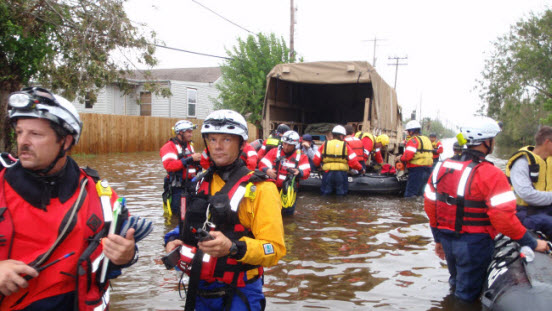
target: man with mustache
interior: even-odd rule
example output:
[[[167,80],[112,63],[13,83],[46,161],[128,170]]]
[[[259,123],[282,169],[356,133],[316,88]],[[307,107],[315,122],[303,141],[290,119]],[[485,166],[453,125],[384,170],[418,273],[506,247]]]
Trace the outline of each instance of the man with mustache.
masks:
[[[0,310],[105,310],[109,305],[109,278],[120,274],[120,269],[134,263],[137,259],[133,229],[129,229],[125,237],[106,233],[113,216],[112,206],[118,198],[106,183],[95,183],[96,171],[80,169],[77,164],[67,153],[78,141],[83,126],[76,110],[68,100],[37,87],[30,87],[9,96],[9,117],[15,131],[18,150],[18,161],[1,161],[0,174]],[[109,260],[111,268],[103,270],[104,255]]]

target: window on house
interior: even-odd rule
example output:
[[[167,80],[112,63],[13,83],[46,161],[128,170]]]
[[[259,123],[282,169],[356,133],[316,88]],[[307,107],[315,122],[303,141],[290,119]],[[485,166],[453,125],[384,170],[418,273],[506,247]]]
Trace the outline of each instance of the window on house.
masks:
[[[197,90],[195,89],[187,89],[188,109],[188,116],[191,117],[195,117],[196,115],[197,92]]]
[[[140,115],[143,116],[151,116],[151,105],[152,99],[151,92],[140,92]]]
[[[84,101],[85,105],[85,109],[92,109],[94,104],[93,97],[91,92],[87,92],[87,95],[86,93]]]

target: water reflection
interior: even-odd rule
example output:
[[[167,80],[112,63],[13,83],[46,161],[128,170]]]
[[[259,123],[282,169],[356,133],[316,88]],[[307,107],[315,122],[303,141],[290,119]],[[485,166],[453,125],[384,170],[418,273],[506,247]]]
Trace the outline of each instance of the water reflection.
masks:
[[[324,309],[352,310],[357,309],[398,310],[454,310],[445,299],[448,294],[448,273],[444,264],[433,253],[433,243],[421,201],[413,201],[391,196],[371,196],[351,195],[344,198],[322,197],[315,193],[300,193],[296,215],[284,219],[286,245],[289,252],[277,266],[267,269],[265,280],[265,291],[268,302],[267,310]],[[98,170],[101,176],[109,180],[116,191],[126,197],[132,214],[151,219],[155,225],[153,233],[140,243],[140,261],[134,266],[124,271],[124,275],[113,282],[112,310],[183,310],[184,303],[179,296],[177,283],[179,278],[174,271],[167,271],[159,260],[164,252],[162,236],[176,225],[176,219],[169,225],[163,216],[161,196],[164,171],[157,153],[104,155],[92,157],[75,157],[81,166],[88,165]]]

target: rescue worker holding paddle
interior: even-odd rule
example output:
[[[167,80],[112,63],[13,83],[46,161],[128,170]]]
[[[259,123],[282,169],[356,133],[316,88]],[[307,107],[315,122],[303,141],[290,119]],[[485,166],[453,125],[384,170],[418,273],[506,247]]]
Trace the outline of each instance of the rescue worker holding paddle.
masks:
[[[163,166],[167,172],[167,176],[164,179],[164,187],[163,200],[165,213],[179,215],[181,207],[181,199],[182,195],[192,191],[193,187],[191,180],[197,173],[200,167],[199,162],[201,159],[201,154],[195,152],[192,140],[193,135],[193,131],[197,126],[186,120],[178,120],[173,128],[175,136],[165,143],[160,150],[160,154]]]
[[[77,164],[67,153],[79,140],[82,124],[75,108],[69,101],[42,88],[32,87],[10,95],[8,101],[10,121],[14,128],[16,136],[18,160],[8,164],[4,159],[0,168],[0,276],[0,310],[105,310],[109,303],[109,278],[120,274],[120,269],[136,262],[138,255],[135,245],[135,229],[129,229],[125,236],[107,233],[114,220],[112,206],[118,198],[105,182],[96,184],[97,173],[90,169],[80,169]],[[111,268],[103,270],[104,263]]]
[[[299,181],[296,178],[307,179],[310,175],[310,165],[307,156],[301,152],[300,145],[300,137],[298,133],[294,131],[287,131],[281,138],[281,144],[278,148],[270,150],[268,154],[259,162],[259,169],[265,173],[271,178],[276,180],[276,185],[280,192],[282,199],[282,203],[283,207],[282,212],[283,215],[291,215],[294,213],[296,200],[295,199],[297,189]]]
[[[262,291],[263,277],[263,268],[275,265],[286,254],[281,209],[280,197],[274,183],[267,180],[268,176],[260,171],[251,172],[239,158],[244,144],[248,138],[248,130],[246,120],[238,113],[231,110],[218,110],[208,115],[203,124],[201,131],[209,151],[209,156],[213,164],[208,170],[198,176],[197,192],[186,201],[187,207],[178,228],[168,233],[165,238],[167,252],[178,250],[177,265],[190,276],[188,285],[185,310],[263,310],[266,302]]]
[[[516,206],[516,199],[503,172],[484,158],[494,150],[496,136],[501,130],[495,121],[487,117],[476,117],[461,127],[461,133],[468,147],[459,159],[447,159],[442,162],[438,162],[425,187],[424,209],[429,218],[430,227],[435,241],[435,253],[442,259],[446,259],[450,275],[449,282],[455,296],[461,300],[470,302],[476,300],[480,295],[494,250],[494,237],[499,233],[508,236],[522,245],[526,245],[537,251],[543,252],[549,249],[545,241],[534,238],[515,216]]]

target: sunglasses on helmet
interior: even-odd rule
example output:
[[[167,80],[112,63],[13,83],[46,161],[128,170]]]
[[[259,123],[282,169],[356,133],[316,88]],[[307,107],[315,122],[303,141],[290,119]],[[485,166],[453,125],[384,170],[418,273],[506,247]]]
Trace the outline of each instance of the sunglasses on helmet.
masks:
[[[43,104],[53,106],[60,106],[53,94],[46,90],[38,87],[28,87],[20,91],[11,94],[8,100],[9,107],[17,109],[28,109],[30,110],[35,108],[37,104]]]

